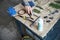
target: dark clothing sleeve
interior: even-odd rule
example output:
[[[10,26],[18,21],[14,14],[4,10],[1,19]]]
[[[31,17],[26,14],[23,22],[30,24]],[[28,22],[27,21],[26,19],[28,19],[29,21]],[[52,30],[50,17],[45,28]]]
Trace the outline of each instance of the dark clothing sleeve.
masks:
[[[24,7],[25,6],[32,6],[30,7],[34,6],[34,0],[23,0]]]

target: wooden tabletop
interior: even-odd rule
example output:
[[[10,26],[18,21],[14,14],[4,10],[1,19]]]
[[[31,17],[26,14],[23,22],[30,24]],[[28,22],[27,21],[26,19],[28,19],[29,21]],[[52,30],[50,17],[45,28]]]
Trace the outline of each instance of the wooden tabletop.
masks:
[[[44,21],[43,24],[44,22],[43,27],[43,31],[41,33],[37,28],[37,26],[33,25],[35,26],[30,27],[30,24],[33,23],[29,21],[24,19],[19,16],[17,16],[19,10],[23,9],[24,7],[20,4],[19,4],[14,7],[17,12],[15,16],[14,14],[14,17],[25,25],[27,26],[25,27],[27,27],[37,34],[38,35],[42,37],[46,36],[46,35],[55,24],[58,20],[60,18],[59,14],[60,16],[60,10],[58,13],[52,14],[47,10],[42,10],[36,7],[32,8],[34,9],[35,8],[41,11],[41,13],[36,15],[40,16],[43,20]],[[50,8],[50,10],[55,11],[55,9]],[[48,23],[49,22],[45,22],[48,20],[52,21]],[[44,16],[47,16],[48,18],[44,18]],[[51,17],[53,17],[53,19],[48,19]],[[34,18],[36,18],[35,16]],[[50,14],[51,14],[51,15],[50,16]],[[26,16],[26,15],[25,14],[25,16]]]

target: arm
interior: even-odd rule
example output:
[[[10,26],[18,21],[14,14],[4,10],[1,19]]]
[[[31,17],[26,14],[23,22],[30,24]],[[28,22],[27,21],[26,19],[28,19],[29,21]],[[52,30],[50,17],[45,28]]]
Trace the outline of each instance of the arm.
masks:
[[[31,0],[23,0],[25,4],[25,9],[28,14],[32,13],[32,6],[34,6],[33,3],[35,1]],[[31,3],[28,2],[33,2]]]

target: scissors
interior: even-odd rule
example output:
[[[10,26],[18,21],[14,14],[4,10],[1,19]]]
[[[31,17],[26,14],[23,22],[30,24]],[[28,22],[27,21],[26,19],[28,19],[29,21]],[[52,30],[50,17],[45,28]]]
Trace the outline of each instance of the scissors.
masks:
[[[19,16],[23,15],[27,12],[23,9],[22,9],[18,11]],[[31,18],[33,20],[31,11],[30,14],[26,13],[30,16],[28,17]],[[20,13],[20,11],[24,11],[24,13]]]

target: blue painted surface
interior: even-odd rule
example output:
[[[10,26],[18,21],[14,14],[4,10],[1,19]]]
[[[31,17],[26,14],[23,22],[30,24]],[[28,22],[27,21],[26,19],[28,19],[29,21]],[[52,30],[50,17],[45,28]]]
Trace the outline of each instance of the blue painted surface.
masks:
[[[12,16],[16,14],[16,12],[14,8],[13,7],[9,7],[8,10],[10,16]]]

